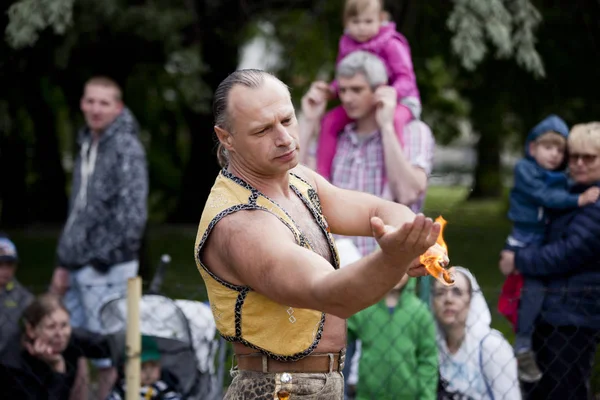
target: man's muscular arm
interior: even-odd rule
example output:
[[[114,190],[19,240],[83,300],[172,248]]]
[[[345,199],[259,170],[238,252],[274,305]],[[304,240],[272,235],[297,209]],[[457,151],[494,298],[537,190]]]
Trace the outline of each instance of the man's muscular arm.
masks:
[[[345,318],[379,301],[405,274],[416,258],[434,244],[439,232],[439,226],[421,216],[398,230],[386,227],[377,218],[373,218],[373,229],[382,246],[381,250],[337,271],[321,256],[296,244],[291,231],[274,216],[264,211],[240,211],[222,219],[215,227],[205,248],[202,261],[215,273],[233,284],[246,285],[276,302],[294,307],[313,309]]]

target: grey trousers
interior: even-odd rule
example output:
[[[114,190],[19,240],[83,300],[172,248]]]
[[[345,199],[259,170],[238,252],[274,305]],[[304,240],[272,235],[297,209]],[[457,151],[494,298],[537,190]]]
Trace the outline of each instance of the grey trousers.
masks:
[[[344,380],[342,372],[318,373],[268,373],[232,370],[233,380],[223,400],[292,400],[296,399],[309,400],[344,400]]]

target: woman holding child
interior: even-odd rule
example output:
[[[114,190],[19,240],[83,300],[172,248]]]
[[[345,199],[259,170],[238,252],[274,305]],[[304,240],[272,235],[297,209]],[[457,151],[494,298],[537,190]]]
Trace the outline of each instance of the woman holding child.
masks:
[[[543,285],[543,292],[539,294],[543,299],[541,310],[534,324],[532,348],[543,377],[537,383],[523,384],[528,399],[587,399],[590,395],[589,381],[600,330],[600,259],[598,255],[600,248],[600,201],[581,207],[553,213],[547,228],[544,242],[514,250],[503,250],[499,269],[505,274],[519,273],[528,278],[539,280]],[[573,183],[569,189],[571,194],[578,195],[594,187],[600,187],[600,123],[574,125],[568,137],[568,169]]]

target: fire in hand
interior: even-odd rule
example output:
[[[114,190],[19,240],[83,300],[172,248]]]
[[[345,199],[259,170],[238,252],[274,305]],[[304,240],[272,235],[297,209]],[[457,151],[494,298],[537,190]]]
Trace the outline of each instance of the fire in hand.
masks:
[[[432,247],[424,254],[420,256],[420,261],[422,265],[424,265],[428,273],[446,286],[450,286],[454,284],[454,279],[445,267],[449,266],[448,249],[443,237],[443,232],[447,221],[440,215],[435,221],[441,223],[441,229],[436,243],[437,245]]]

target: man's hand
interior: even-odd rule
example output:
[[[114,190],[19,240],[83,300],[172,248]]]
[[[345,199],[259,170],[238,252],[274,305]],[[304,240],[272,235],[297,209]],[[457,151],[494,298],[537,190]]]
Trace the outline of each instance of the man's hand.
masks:
[[[411,277],[419,277],[428,275],[428,272],[425,267],[420,261],[418,257],[414,259],[414,260],[409,267],[407,271],[407,275]]]
[[[327,103],[327,99],[330,93],[329,86],[326,82],[321,81],[317,81],[312,83],[310,88],[306,94],[302,98],[301,103],[303,116],[308,119],[313,120],[319,120],[323,115],[325,111]]]
[[[60,296],[64,296],[68,289],[70,284],[70,279],[68,270],[59,266],[55,268],[52,278],[50,288],[50,292],[56,295]]]
[[[499,268],[502,274],[506,276],[510,275],[516,271],[514,262],[515,256],[514,252],[509,250],[503,250],[500,255]]]
[[[399,229],[388,225],[384,225],[383,221],[377,217],[371,218],[371,225],[374,237],[377,241],[383,253],[395,262],[402,264],[406,262],[412,262],[407,273],[411,276],[422,276],[426,274],[425,270],[418,260],[419,256],[424,253],[433,246],[437,246],[436,241],[441,230],[441,225],[419,213],[412,222],[403,224]]]
[[[386,126],[393,126],[395,109],[397,105],[397,94],[395,89],[390,86],[381,86],[376,89],[374,94],[376,103],[376,111],[375,118],[381,130]]]

